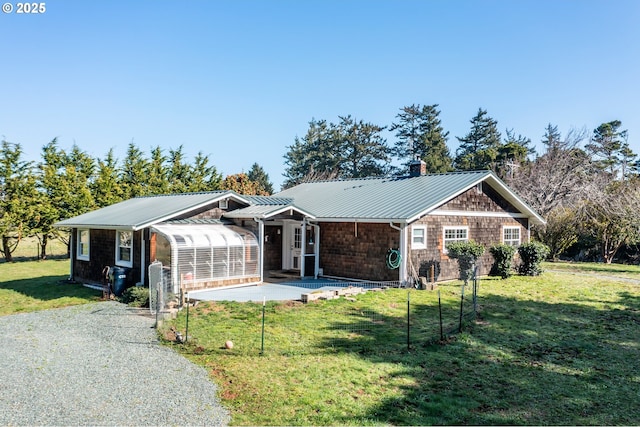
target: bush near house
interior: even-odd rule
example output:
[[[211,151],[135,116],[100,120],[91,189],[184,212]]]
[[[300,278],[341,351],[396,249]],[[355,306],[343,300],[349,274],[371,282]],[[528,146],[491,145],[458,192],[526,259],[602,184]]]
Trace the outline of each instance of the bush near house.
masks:
[[[542,272],[541,264],[549,255],[550,251],[549,247],[540,242],[532,241],[532,242],[523,244],[519,246],[518,250],[522,263],[519,268],[519,274],[527,276],[539,276]]]
[[[458,260],[460,275],[460,280],[464,280],[465,286],[474,275],[474,271],[477,261],[484,252],[485,250],[484,246],[472,240],[464,242],[458,242],[452,243],[447,246],[448,256]]]
[[[494,261],[489,274],[491,276],[497,276],[506,279],[512,275],[512,269],[513,257],[517,249],[515,246],[503,244],[497,244],[490,247],[490,252],[494,259]]]

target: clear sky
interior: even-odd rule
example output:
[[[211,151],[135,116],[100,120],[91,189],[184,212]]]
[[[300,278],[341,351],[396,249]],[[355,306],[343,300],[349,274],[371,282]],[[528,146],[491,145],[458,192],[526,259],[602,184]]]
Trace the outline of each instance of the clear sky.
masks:
[[[629,132],[630,148],[640,154],[640,0],[473,0],[398,0],[192,1],[48,0],[42,14],[17,14],[18,1],[0,0],[4,9],[12,5],[12,13],[0,13],[0,137],[22,145],[27,160],[40,160],[41,147],[57,136],[61,148],[69,150],[74,143],[94,157],[104,157],[111,147],[121,161],[131,140],[146,153],[158,145],[168,150],[183,145],[189,160],[201,150],[224,175],[248,171],[255,161],[262,166],[278,190],[283,178],[285,153],[296,137],[304,135],[312,118],[337,122],[342,114],[383,126],[391,125],[402,106],[439,104],[443,128],[450,132],[449,145],[453,153],[480,106],[497,121],[501,132],[509,128],[538,144],[548,123],[556,124],[564,136],[571,127],[592,130],[602,123],[618,119]],[[390,145],[396,140],[393,134],[384,133]]]

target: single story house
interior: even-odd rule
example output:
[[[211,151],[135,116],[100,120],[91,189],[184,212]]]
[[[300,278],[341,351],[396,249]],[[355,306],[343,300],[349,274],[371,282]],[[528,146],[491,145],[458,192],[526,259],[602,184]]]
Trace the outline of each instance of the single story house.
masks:
[[[161,261],[176,290],[193,290],[261,283],[272,270],[295,270],[302,277],[308,276],[363,280],[406,282],[417,276],[424,276],[433,281],[453,279],[458,275],[457,261],[447,257],[446,245],[453,241],[474,240],[487,246],[497,243],[518,245],[529,240],[531,225],[545,223],[542,218],[490,171],[457,172],[440,174],[425,174],[424,162],[413,162],[410,176],[319,181],[300,184],[271,196],[250,196],[224,191],[139,197],[59,222],[55,226],[71,229],[71,279],[88,283],[101,283],[105,266],[127,267],[130,284],[148,284],[147,270],[150,262]],[[487,252],[479,262],[480,274],[487,274],[493,261]]]

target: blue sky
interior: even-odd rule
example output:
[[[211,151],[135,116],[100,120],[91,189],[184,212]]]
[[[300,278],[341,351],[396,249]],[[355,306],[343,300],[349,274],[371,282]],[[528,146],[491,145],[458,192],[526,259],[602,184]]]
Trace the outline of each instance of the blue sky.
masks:
[[[452,153],[459,146],[456,139],[469,132],[469,121],[481,106],[496,120],[502,133],[508,128],[539,143],[548,122],[558,126],[563,135],[573,127],[591,129],[617,118],[629,132],[630,148],[640,154],[640,1],[517,0],[435,1],[384,0],[296,1],[93,1],[49,0],[42,15],[0,14],[0,137],[22,145],[26,158],[39,161],[42,146],[57,136],[61,147],[69,150],[74,143],[94,157],[103,157],[111,147],[121,161],[131,140],[146,153],[158,145],[168,150],[182,145],[189,159],[201,150],[224,175],[248,171],[255,161],[263,166],[278,189],[283,179],[285,153],[296,137],[304,135],[312,118],[336,122],[342,114],[383,126],[392,124],[401,107],[413,104],[438,104]],[[396,137],[386,132],[390,145]]]

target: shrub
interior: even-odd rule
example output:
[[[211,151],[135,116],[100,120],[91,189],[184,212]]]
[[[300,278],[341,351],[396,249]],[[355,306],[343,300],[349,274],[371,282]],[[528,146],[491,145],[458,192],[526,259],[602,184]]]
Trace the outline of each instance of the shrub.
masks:
[[[522,263],[519,268],[519,274],[527,276],[537,276],[542,273],[541,262],[547,258],[551,250],[545,245],[539,242],[534,242],[522,244],[518,249],[518,252],[522,261]]]
[[[127,304],[133,307],[149,307],[149,287],[141,287],[135,286],[126,289],[123,293],[120,299],[123,303]]]
[[[466,242],[456,242],[448,245],[447,248],[449,257],[458,260],[460,275],[460,279],[464,281],[466,286],[469,279],[473,277],[476,263],[478,259],[484,252],[486,248],[480,244],[470,240]]]
[[[513,257],[516,251],[516,247],[511,245],[501,244],[497,244],[490,247],[490,252],[494,259],[494,261],[489,274],[492,276],[499,276],[504,279],[509,278],[512,274],[512,268]]]

